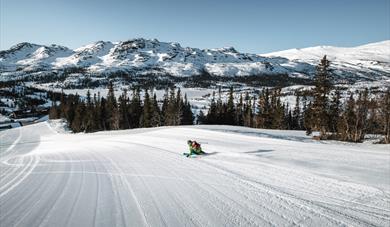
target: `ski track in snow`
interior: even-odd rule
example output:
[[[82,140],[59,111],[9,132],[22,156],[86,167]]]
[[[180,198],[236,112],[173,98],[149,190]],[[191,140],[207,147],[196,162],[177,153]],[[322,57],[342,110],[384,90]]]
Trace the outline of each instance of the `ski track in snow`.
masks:
[[[0,132],[0,226],[390,226],[390,145],[353,144],[311,141],[301,132],[249,129],[241,127],[222,126],[168,127],[85,134],[58,134],[47,122]],[[187,150],[186,139],[195,139],[203,143],[204,150],[213,154],[197,158],[186,158],[180,154]]]

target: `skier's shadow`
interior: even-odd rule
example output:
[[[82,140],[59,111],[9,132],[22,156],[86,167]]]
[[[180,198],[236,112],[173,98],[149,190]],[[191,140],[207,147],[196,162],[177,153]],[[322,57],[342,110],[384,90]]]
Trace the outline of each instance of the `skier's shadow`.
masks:
[[[245,152],[243,153],[258,155],[262,153],[266,153],[271,152],[274,150],[266,149],[258,149],[260,150],[250,151]]]
[[[220,152],[209,152],[202,155],[206,156],[215,155],[219,153]]]

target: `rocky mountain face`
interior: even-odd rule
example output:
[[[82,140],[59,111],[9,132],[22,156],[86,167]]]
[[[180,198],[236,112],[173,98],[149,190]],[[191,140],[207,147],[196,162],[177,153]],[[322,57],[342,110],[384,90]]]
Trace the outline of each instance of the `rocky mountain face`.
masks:
[[[390,79],[390,40],[351,48],[346,48],[323,46],[300,49],[295,49],[261,55],[257,54],[241,53],[233,48],[203,49],[184,47],[177,43],[161,42],[155,39],[151,40],[139,38],[115,43],[103,41],[99,41],[73,50],[63,46],[55,45],[46,46],[29,43],[19,43],[8,50],[0,51],[0,80],[9,80],[34,75],[49,75],[53,73],[59,74],[70,71],[83,75],[100,75],[107,76],[118,72],[134,76],[143,75],[153,76],[166,75],[183,78],[206,74],[217,77],[235,77],[285,75],[291,78],[312,78],[319,60],[326,54],[331,61],[331,66],[336,79],[349,82],[385,80]]]

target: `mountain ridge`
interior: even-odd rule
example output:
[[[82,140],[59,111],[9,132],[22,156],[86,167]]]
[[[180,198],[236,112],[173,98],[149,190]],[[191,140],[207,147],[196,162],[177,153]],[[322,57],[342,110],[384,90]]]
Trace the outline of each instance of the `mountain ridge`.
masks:
[[[377,80],[390,78],[390,40],[352,47],[321,46],[287,50],[264,54],[241,53],[232,47],[227,47],[208,49],[203,49],[188,47],[183,47],[177,42],[161,42],[156,39],[148,39],[138,38],[118,42],[104,41],[99,41],[74,49],[54,44],[48,46],[25,42],[17,44],[6,50],[0,51],[0,77],[15,74],[27,74],[33,72],[45,72],[70,68],[82,68],[85,72],[99,74],[120,71],[139,74],[166,74],[179,77],[187,77],[199,75],[204,71],[215,76],[246,76],[284,74],[295,77],[311,78],[315,71],[315,66],[323,56],[327,55],[331,62],[331,67],[339,79],[366,80]]]

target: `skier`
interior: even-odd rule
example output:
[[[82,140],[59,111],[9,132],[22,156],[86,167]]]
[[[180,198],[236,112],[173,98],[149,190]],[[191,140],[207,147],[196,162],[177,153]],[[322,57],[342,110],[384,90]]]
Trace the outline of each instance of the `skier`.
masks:
[[[197,155],[205,154],[206,153],[202,151],[201,146],[200,144],[195,141],[188,140],[187,143],[189,147],[189,151],[191,152],[187,153],[183,153],[188,157],[194,154]]]

